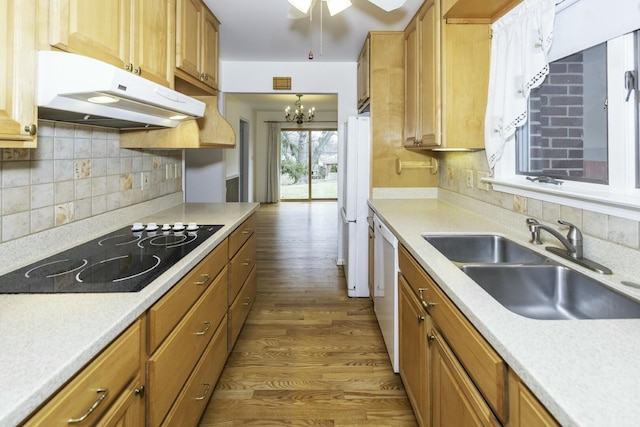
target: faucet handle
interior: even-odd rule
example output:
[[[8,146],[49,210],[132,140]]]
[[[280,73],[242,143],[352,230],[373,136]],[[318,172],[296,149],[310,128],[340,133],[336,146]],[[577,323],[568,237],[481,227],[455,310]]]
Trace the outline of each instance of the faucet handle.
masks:
[[[526,224],[531,225],[535,225],[539,224],[539,221],[533,218],[527,218],[526,220]]]
[[[563,220],[558,220],[558,223],[562,225],[570,227],[567,236],[570,242],[572,242],[575,246],[576,242],[582,241],[582,234],[578,227],[573,224]]]

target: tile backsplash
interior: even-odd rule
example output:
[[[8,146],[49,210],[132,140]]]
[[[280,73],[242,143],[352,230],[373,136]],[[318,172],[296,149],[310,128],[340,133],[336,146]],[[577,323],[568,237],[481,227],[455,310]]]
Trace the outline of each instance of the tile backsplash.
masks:
[[[534,217],[549,223],[554,223],[559,219],[563,219],[578,226],[584,234],[603,240],[637,250],[640,249],[640,222],[552,203],[495,191],[489,187],[485,190],[479,187],[481,177],[489,175],[489,168],[484,151],[469,153],[447,153],[440,156],[439,187],[460,194],[515,212]],[[473,180],[473,187],[467,186],[467,177],[471,172]]]
[[[36,149],[1,148],[0,165],[0,241],[5,242],[65,224],[182,191],[182,177],[174,171],[182,166],[182,150],[152,150],[124,149],[119,147],[119,132],[114,130],[40,121],[39,126],[38,145]],[[142,172],[149,177],[148,188],[142,189]]]

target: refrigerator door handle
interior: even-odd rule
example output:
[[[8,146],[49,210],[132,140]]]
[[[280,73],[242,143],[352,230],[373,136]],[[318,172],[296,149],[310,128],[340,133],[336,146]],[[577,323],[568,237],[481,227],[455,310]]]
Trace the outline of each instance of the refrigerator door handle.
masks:
[[[347,218],[346,210],[343,206],[341,210],[341,215],[343,223],[347,224],[348,223],[355,223],[356,221],[355,219],[351,220]]]

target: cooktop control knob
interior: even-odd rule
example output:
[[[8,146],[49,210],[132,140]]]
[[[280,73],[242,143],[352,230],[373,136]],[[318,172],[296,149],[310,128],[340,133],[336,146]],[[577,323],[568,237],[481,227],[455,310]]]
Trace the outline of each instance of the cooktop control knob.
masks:
[[[173,227],[173,230],[176,231],[181,231],[185,229],[185,227],[183,223],[181,222],[176,222]]]
[[[135,222],[137,223],[134,223],[131,229],[131,230],[135,232],[139,231],[143,231],[145,228],[143,224],[141,223]]]
[[[158,230],[159,227],[158,226],[155,222],[151,222],[147,224],[146,229],[148,231],[154,231]]]
[[[163,223],[162,230],[164,231],[168,231],[172,229],[170,228],[172,228],[170,224],[166,223],[164,225]]]
[[[193,231],[198,229],[200,227],[194,222],[190,222],[187,226],[187,230],[189,231]]]

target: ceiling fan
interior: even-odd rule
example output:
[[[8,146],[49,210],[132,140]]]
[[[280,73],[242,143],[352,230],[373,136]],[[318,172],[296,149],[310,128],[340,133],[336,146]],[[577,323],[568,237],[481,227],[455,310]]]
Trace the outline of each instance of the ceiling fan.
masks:
[[[341,12],[351,6],[352,4],[350,0],[320,0],[325,2],[328,8],[330,15],[333,16]],[[392,11],[401,7],[407,0],[367,0],[371,3],[388,12]],[[302,13],[306,15],[317,0],[288,0],[293,7]]]

